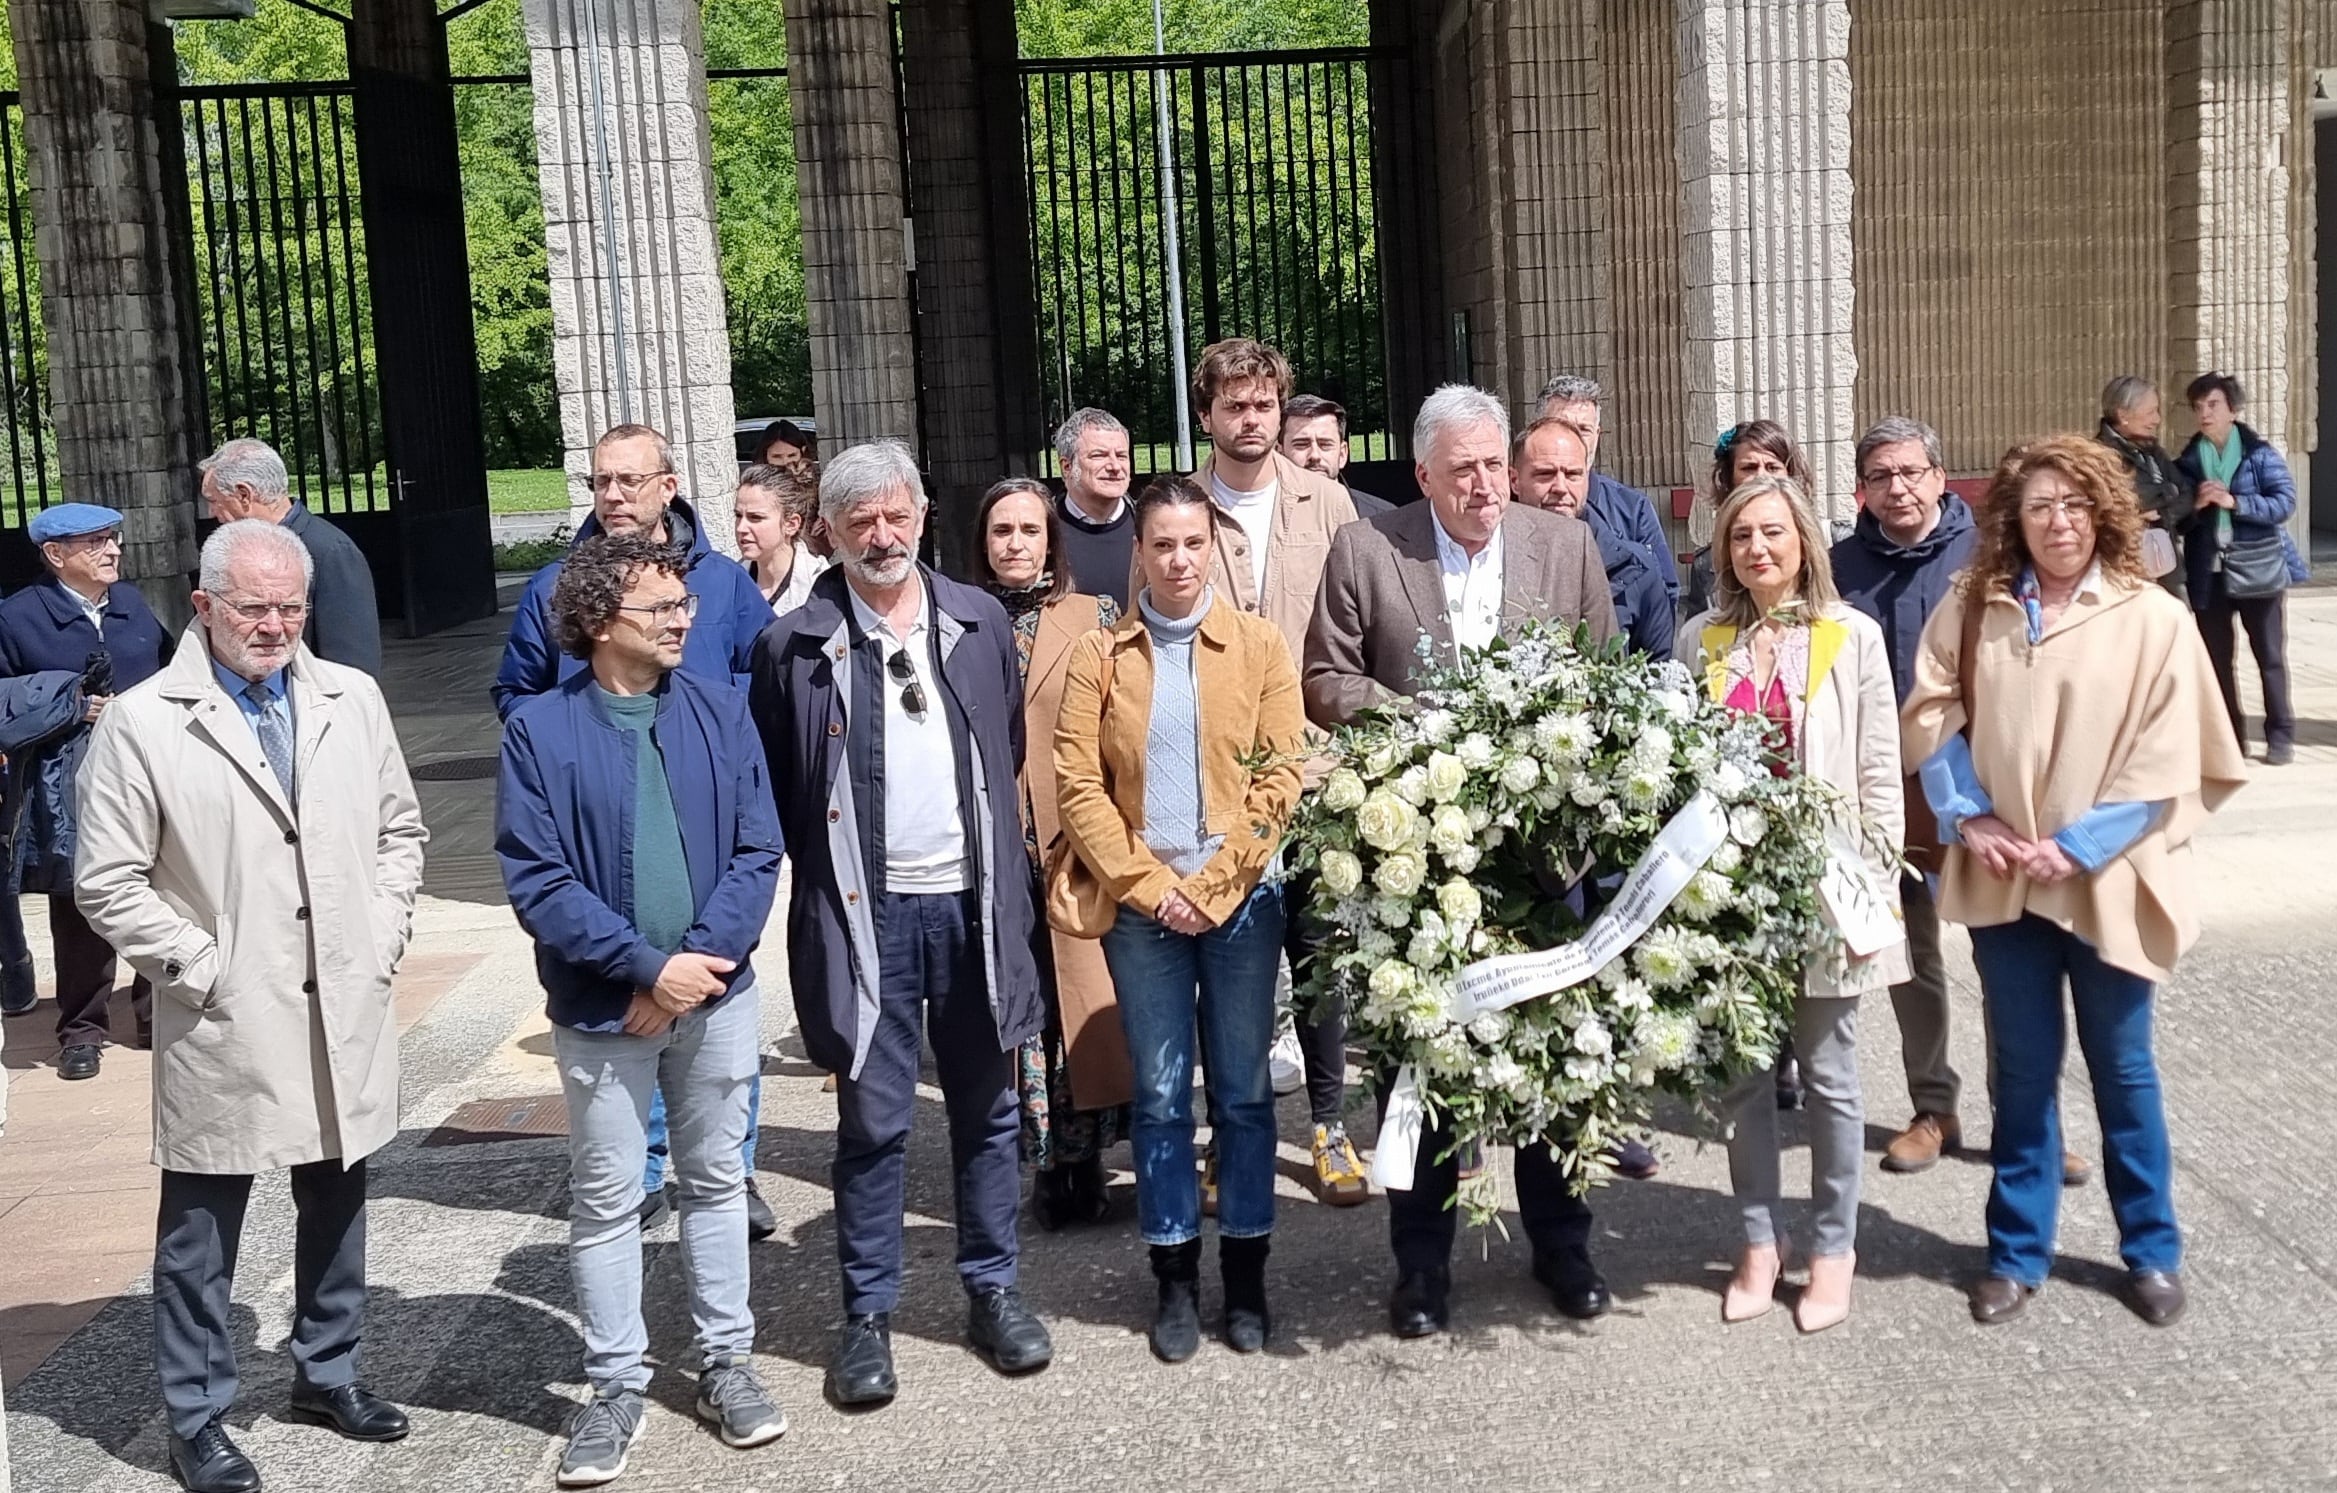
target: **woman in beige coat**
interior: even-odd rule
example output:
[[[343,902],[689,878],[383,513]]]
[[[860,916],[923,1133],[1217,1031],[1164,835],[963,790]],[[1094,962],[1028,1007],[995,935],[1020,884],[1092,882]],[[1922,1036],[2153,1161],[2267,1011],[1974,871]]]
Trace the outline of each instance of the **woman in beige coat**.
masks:
[[[1718,508],[1713,546],[1715,606],[1683,626],[1676,651],[1681,660],[1702,670],[1711,699],[1772,721],[1778,746],[1812,776],[1836,788],[1866,826],[1844,826],[1854,840],[1862,838],[1875,893],[1897,914],[1897,874],[1872,847],[1899,845],[1904,814],[1895,693],[1885,643],[1878,624],[1840,600],[1832,579],[1825,535],[1801,485],[1790,477],[1764,473],[1738,485]],[[1909,976],[1904,940],[1856,956],[1847,946],[1814,959],[1795,1012],[1793,1040],[1812,1117],[1812,1236],[1809,1285],[1796,1307],[1796,1324],[1807,1333],[1832,1327],[1848,1315],[1864,1137],[1855,1048],[1858,1000]],[[1742,1084],[1729,1102],[1734,1123],[1729,1146],[1732,1182],[1743,1207],[1745,1246],[1723,1302],[1724,1320],[1741,1322],[1769,1311],[1785,1254],[1773,1075]]]
[[[2065,1047],[2064,991],[2089,1070],[2106,1153],[2103,1173],[2120,1231],[2128,1304],[2152,1325],[2170,1324],[2184,1310],[2170,1145],[2150,1032],[2156,987],[2199,934],[2188,843],[2205,818],[2245,781],[2246,767],[2206,651],[2182,604],[2146,579],[2139,556],[2143,523],[2125,466],[2104,446],[2066,434],[2008,452],[1979,511],[1982,539],[1974,563],[1927,623],[1903,714],[1904,746],[1950,848],[1939,899],[1941,917],[1969,926],[1987,1012],[1993,1110],[1988,1273],[1971,1287],[1970,1310],[1982,1325],[2009,1321],[2043,1285],[2053,1258],[2062,1165],[2057,1099]]]

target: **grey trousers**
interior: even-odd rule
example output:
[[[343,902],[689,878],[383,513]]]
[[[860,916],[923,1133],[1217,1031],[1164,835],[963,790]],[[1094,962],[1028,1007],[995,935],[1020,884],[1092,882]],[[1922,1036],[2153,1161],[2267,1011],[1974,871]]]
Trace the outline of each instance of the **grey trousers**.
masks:
[[[200,1174],[165,1169],[162,1180],[153,1280],[156,1366],[171,1431],[189,1439],[233,1404],[239,1384],[231,1327],[230,1297],[252,1177],[248,1174]],[[296,1213],[294,1320],[289,1347],[297,1382],[320,1390],[354,1383],[365,1300],[365,1163],[328,1159],[289,1168]]]
[[[1857,998],[1803,998],[1796,1004],[1793,1038],[1806,1098],[1812,1161],[1812,1231],[1809,1253],[1825,1256],[1845,1255],[1854,1248],[1863,1154],[1863,1117],[1855,1053]],[[1733,1191],[1741,1206],[1747,1244],[1781,1243],[1787,1234],[1783,1216],[1778,1124],[1773,1071],[1743,1080],[1730,1094],[1726,1110],[1734,1124],[1728,1146]]]
[[[1901,892],[1912,972],[1911,979],[1891,987],[1890,993],[1902,1037],[1902,1048],[1910,1100],[1916,1112],[1952,1116],[1957,1113],[1961,1079],[1949,1062],[1949,991],[1941,947],[1940,923],[1936,903],[1924,876],[1902,876]]]

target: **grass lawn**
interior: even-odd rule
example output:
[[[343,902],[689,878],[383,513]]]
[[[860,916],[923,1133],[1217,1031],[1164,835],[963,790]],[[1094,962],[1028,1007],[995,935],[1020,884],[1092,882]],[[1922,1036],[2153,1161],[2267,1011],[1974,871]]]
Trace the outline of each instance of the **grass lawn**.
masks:
[[[561,469],[488,470],[487,477],[491,512],[499,514],[514,513],[564,511],[570,506],[566,472]]]

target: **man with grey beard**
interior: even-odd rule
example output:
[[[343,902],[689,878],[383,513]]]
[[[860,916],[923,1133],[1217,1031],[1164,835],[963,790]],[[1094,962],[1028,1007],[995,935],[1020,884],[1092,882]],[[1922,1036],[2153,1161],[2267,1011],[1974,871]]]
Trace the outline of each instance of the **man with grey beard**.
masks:
[[[883,1404],[897,1392],[888,1324],[901,1290],[907,1143],[917,1099],[921,1044],[931,1040],[951,1135],[959,1276],[969,1298],[970,1341],[1002,1373],[1038,1370],[1052,1358],[1049,1334],[1017,1294],[1020,1117],[1013,1069],[1017,1048],[1040,1031],[1043,1019],[1017,782],[1024,755],[1022,685],[1012,624],[995,598],[935,573],[915,559],[929,505],[913,456],[899,441],[881,440],[842,451],[821,472],[819,505],[839,562],[815,581],[804,605],[773,623],[756,644],[749,692],[796,877],[789,910],[790,975],[801,1033],[811,1060],[837,1076],[838,1131],[832,1182],[846,1321],[828,1376],[829,1395],[842,1406]]]

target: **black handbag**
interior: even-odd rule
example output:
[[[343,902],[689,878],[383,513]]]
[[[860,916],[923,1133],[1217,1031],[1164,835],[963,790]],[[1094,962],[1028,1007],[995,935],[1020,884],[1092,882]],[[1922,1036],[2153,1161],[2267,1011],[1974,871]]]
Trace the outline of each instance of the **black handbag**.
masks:
[[[2221,553],[2220,564],[2227,595],[2234,599],[2261,599],[2280,595],[2289,586],[2289,571],[2280,533],[2275,531],[2261,536],[2238,537]]]

